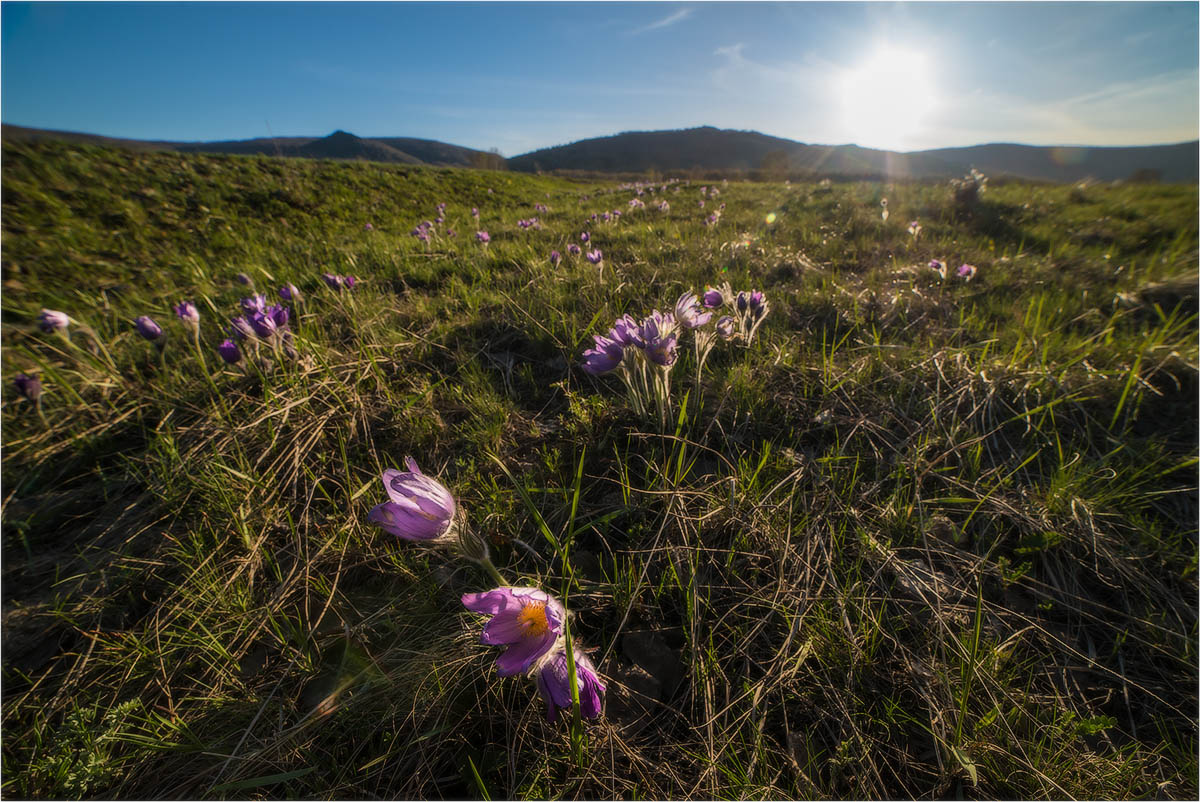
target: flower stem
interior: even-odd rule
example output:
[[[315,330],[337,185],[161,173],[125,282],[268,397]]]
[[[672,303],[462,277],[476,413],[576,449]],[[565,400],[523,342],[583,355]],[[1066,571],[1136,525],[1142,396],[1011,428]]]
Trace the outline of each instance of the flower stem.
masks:
[[[475,561],[478,565],[486,571],[498,587],[506,587],[508,584],[488,557],[484,557]]]

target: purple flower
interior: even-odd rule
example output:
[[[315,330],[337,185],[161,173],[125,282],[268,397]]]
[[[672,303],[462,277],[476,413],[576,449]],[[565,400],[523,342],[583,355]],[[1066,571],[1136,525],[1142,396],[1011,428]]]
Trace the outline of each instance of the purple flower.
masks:
[[[267,299],[265,295],[259,294],[255,294],[247,298],[243,298],[240,303],[243,311],[248,315],[257,312],[262,312],[266,309]]]
[[[710,309],[714,309],[723,305],[725,301],[724,295],[720,289],[715,288],[708,286],[701,297],[701,300],[704,306]]]
[[[435,222],[440,225],[444,222],[444,218],[440,216],[438,216]]]
[[[915,238],[920,232],[922,228],[918,221],[915,220],[909,223],[908,229],[909,233]]]
[[[237,316],[231,320],[231,333],[235,336],[241,339],[250,339],[256,336],[255,330],[245,316]]]
[[[641,327],[630,315],[626,314],[617,320],[607,336],[623,346],[645,347]]]
[[[272,336],[276,331],[278,327],[276,322],[273,317],[263,312],[256,312],[248,316],[248,322],[256,335],[261,338],[266,339]]]
[[[582,232],[580,236],[580,241],[587,244],[590,240],[590,236],[588,232]],[[593,219],[595,216],[593,214]]]
[[[729,340],[733,338],[735,329],[735,322],[732,316],[724,316],[717,321],[716,326],[717,335],[723,340]]]
[[[760,290],[753,290],[748,293],[747,304],[749,310],[757,316],[759,312],[765,305],[765,296]]]
[[[537,675],[537,687],[548,705],[547,719],[551,724],[556,721],[559,710],[571,709],[572,701],[569,667],[565,650],[555,654],[543,664]],[[577,687],[579,692],[580,712],[583,718],[592,719],[600,717],[603,693],[606,689],[586,654],[576,645],[573,650]]]
[[[579,245],[572,243],[568,245],[568,253],[574,256],[578,256],[582,251]]]
[[[273,305],[266,309],[264,314],[272,319],[277,327],[280,328],[287,326],[289,319],[289,309],[281,305]]]
[[[237,344],[231,339],[226,339],[216,349],[220,357],[228,364],[235,364],[241,360],[241,353]]]
[[[456,237],[456,234],[454,230],[448,228],[446,231],[446,235],[449,237]]]
[[[538,589],[523,587],[502,587],[486,592],[464,594],[461,598],[463,604],[471,611],[492,616],[481,634],[481,642],[490,645],[507,645],[511,646],[496,661],[499,676],[513,676],[527,671],[553,648],[561,635],[567,611],[555,598]]]
[[[356,282],[356,278],[352,275],[343,275],[341,278],[342,282],[346,289],[353,289]]]
[[[675,307],[675,318],[689,329],[694,329],[709,323],[714,313],[704,309],[699,305],[695,293],[689,290],[680,296]]]
[[[373,225],[369,222],[364,225],[364,230],[368,232],[373,231],[374,229]]]
[[[471,212],[472,217],[476,219],[478,219],[480,215],[477,207],[472,207]]]
[[[600,214],[600,220],[607,223],[610,219],[610,215],[607,211]]]
[[[35,376],[29,376],[23,373],[15,375],[13,382],[16,391],[23,397],[32,402],[36,403],[39,401],[42,390],[42,386],[39,378]]]
[[[279,295],[283,301],[296,302],[302,298],[301,293],[295,285],[289,283],[279,289]]]
[[[592,375],[600,375],[608,372],[619,366],[624,356],[624,346],[616,340],[600,335],[593,335],[596,347],[583,351],[583,370]]]
[[[594,250],[588,251],[585,258],[593,264],[599,264],[602,260],[602,252],[599,248]]]
[[[975,266],[965,263],[958,268],[957,272],[958,276],[963,278],[969,282],[975,277],[977,270]]]
[[[742,314],[746,313],[749,307],[749,299],[750,295],[745,291],[741,291],[736,295],[735,305],[738,312]]]
[[[52,333],[58,331],[66,331],[72,319],[65,313],[58,311],[43,308],[39,316],[38,324],[42,331],[48,333]]]
[[[240,272],[235,276],[235,280],[240,284],[247,286],[252,286],[253,282],[250,276],[244,272]]]
[[[332,289],[336,291],[341,291],[344,286],[341,276],[327,272],[322,274],[322,277],[326,284]]]
[[[200,319],[198,310],[192,302],[187,301],[183,301],[173,307],[175,313],[182,322],[194,327],[198,327]]]
[[[666,338],[676,330],[677,322],[673,314],[669,312],[663,313],[655,309],[648,317],[643,320],[641,327],[641,334],[647,346],[653,342]]]
[[[487,231],[481,230],[476,232],[476,239],[481,243],[486,244],[490,242],[490,235]]]
[[[560,253],[556,250],[552,250],[549,259],[552,267],[557,267],[560,263],[562,258]]]
[[[699,202],[698,200],[698,208],[704,208],[705,204],[704,200],[700,200]]]
[[[163,336],[163,330],[154,320],[147,316],[140,316],[133,321],[138,334],[148,341],[153,341],[157,340]]]
[[[677,336],[674,332],[670,335],[652,340],[647,339],[644,351],[648,359],[658,365],[664,367],[671,367],[677,359]]]
[[[941,279],[945,280],[947,272],[947,267],[946,263],[940,260],[934,259],[929,262],[928,267],[938,273]]]
[[[423,474],[411,457],[406,457],[407,472],[394,469],[385,470],[381,477],[390,500],[373,507],[368,516],[368,520],[380,526],[386,531],[403,539],[429,541],[446,534],[451,527],[456,511],[455,500],[447,488],[435,480]]]

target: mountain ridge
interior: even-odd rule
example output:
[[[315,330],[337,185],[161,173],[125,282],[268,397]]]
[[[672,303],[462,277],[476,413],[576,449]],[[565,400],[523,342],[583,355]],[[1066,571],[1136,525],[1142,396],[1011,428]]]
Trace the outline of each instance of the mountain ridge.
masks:
[[[159,140],[136,140],[2,124],[2,138],[7,141],[59,140],[136,150],[172,150],[180,152],[312,158],[450,167],[505,168],[523,172],[568,171],[611,173],[642,173],[652,171],[734,171],[758,177],[948,179],[976,168],[990,175],[1060,182],[1128,179],[1196,183],[1200,165],[1200,141],[1144,146],[1043,146],[1014,143],[993,143],[901,153],[859,146],[809,144],[757,132],[704,126],[687,129],[624,132],[531,151],[506,159],[494,152],[486,152],[434,140],[406,137],[361,137],[340,129],[324,137],[278,137],[208,142],[174,142]]]

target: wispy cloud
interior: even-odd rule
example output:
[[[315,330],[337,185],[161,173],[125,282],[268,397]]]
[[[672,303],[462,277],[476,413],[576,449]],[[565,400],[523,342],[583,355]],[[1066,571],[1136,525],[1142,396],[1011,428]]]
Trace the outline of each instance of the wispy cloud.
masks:
[[[629,33],[632,35],[637,35],[664,28],[675,24],[685,19],[691,15],[693,10],[689,8],[684,8],[664,18],[650,24],[634,30]]]

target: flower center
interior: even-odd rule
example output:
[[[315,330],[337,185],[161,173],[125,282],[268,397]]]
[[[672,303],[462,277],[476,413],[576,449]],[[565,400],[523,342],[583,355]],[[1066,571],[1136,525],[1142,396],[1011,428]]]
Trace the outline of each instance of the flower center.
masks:
[[[544,636],[550,631],[550,624],[546,614],[544,602],[525,602],[522,609],[517,616],[518,621],[525,630],[523,636],[527,638]]]

